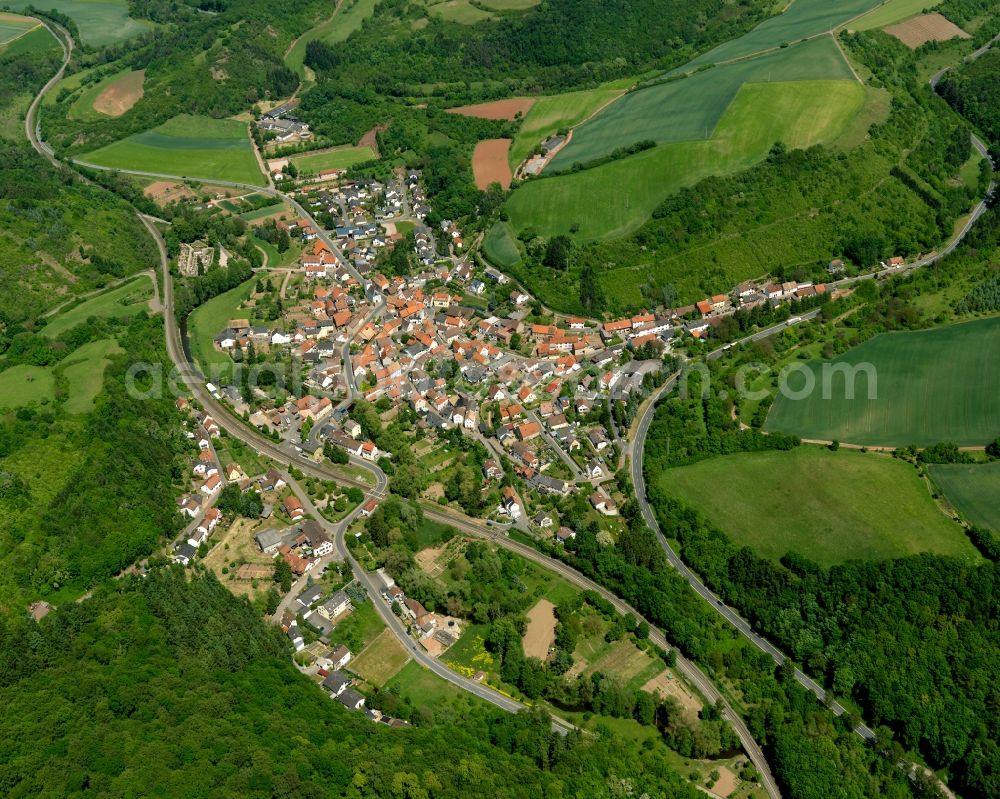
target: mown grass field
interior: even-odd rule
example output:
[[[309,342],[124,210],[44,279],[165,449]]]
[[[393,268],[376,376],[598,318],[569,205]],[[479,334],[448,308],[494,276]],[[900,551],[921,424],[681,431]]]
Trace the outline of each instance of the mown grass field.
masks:
[[[743,58],[799,41],[806,37],[815,36],[836,28],[879,4],[880,0],[805,0],[793,0],[782,14],[770,18],[739,38],[726,42],[690,62],[678,71],[685,71],[704,64],[714,64],[739,58]]]
[[[721,66],[680,79],[631,92],[573,131],[573,138],[554,158],[546,171],[568,170],[576,162],[586,163],[637,142],[649,140],[659,143],[696,141],[714,138],[713,132],[742,87],[749,83],[832,80],[851,80],[852,75],[847,64],[831,38],[826,37],[758,58]]]
[[[205,370],[216,364],[227,368],[233,361],[228,354],[219,351],[214,348],[214,337],[224,329],[230,319],[245,317],[245,312],[239,311],[239,307],[252,293],[257,280],[256,276],[242,284],[207,301],[193,311],[188,318],[188,334],[192,356]]]
[[[776,560],[792,550],[826,567],[850,559],[878,560],[928,552],[975,558],[976,552],[962,530],[939,510],[912,466],[886,455],[842,449],[835,453],[819,447],[803,446],[789,452],[744,453],[709,459],[692,465],[666,470],[657,479],[663,491],[693,506],[737,543],[748,545],[763,556]]]
[[[410,659],[406,650],[390,630],[384,629],[364,650],[353,658],[348,665],[348,669],[362,677],[366,682],[376,687],[382,687],[406,665]]]
[[[30,404],[53,400],[55,396],[55,379],[51,368],[24,364],[7,368],[0,372],[0,409],[11,409],[25,406]]]
[[[9,0],[9,5],[15,10],[22,10],[31,4],[45,9],[54,8],[70,17],[76,23],[83,43],[95,47],[101,47],[126,40],[156,27],[154,23],[147,20],[134,19],[129,16],[127,0],[53,0],[52,2],[39,4],[36,0]]]
[[[139,133],[81,156],[80,160],[102,166],[130,170],[211,180],[216,179],[264,186],[265,181],[258,167],[247,132],[247,125],[239,121],[186,115],[180,115],[153,129]]]
[[[64,404],[64,410],[71,415],[85,413],[93,409],[95,400],[103,387],[105,371],[112,361],[109,357],[122,351],[114,339],[105,339],[88,343],[78,348],[59,365],[68,383],[68,395]]]
[[[927,331],[884,334],[860,345],[826,366],[820,361],[804,365],[805,372],[788,380],[792,391],[802,390],[811,374],[817,388],[798,401],[779,394],[766,421],[766,429],[796,434],[804,438],[887,446],[926,445],[946,441],[966,446],[984,445],[998,436],[1000,424],[1000,318],[988,318]],[[843,369],[869,363],[874,371],[874,398],[869,400],[869,377],[860,371],[854,382],[854,399],[847,398],[845,373],[831,370],[843,363]],[[829,399],[822,398],[823,370],[828,372]]]
[[[42,331],[45,336],[53,338],[94,316],[106,318],[118,318],[133,315],[141,310],[148,309],[148,302],[152,295],[152,284],[148,275],[141,275],[115,288],[96,295],[65,311],[57,314],[50,319]]]
[[[532,151],[534,147],[559,130],[569,128],[580,123],[602,106],[624,93],[625,86],[617,87],[613,84],[606,87],[538,98],[532,107],[525,116],[511,146],[509,159],[512,169],[522,162]]]
[[[900,22],[922,13],[925,9],[932,8],[938,4],[932,0],[888,0],[883,5],[879,6],[846,26],[852,30],[871,30],[880,28]]]
[[[507,205],[512,226],[518,231],[532,226],[544,237],[569,232],[573,224],[580,226],[574,236],[583,239],[605,239],[624,235],[638,228],[667,196],[708,176],[723,174],[747,167],[764,158],[776,140],[801,149],[837,138],[864,103],[865,92],[857,82],[841,80],[793,81],[777,83],[748,84],[739,89],[722,118],[713,127],[714,132],[710,140],[668,143],[591,169],[527,182],[512,193]]]
[[[952,505],[970,522],[976,525],[988,527],[1000,534],[1000,461],[983,464],[943,464],[930,466],[929,471],[931,478]]]
[[[317,173],[326,169],[346,169],[356,164],[375,159],[376,155],[373,149],[368,146],[351,146],[323,152],[311,153],[295,156],[290,159],[301,174]]]

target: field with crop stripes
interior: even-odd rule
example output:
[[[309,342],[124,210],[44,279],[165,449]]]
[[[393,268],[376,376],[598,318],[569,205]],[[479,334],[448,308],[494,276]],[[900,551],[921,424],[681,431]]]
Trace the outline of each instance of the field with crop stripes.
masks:
[[[150,130],[139,133],[79,157],[81,161],[116,168],[205,179],[214,179],[263,185],[265,181],[259,170],[247,133],[246,123],[231,120],[182,115]]]
[[[1000,534],[1000,461],[982,464],[943,464],[930,466],[929,471],[931,478],[952,505],[970,522],[976,525],[989,527]]]
[[[591,169],[526,182],[513,193],[507,206],[512,224],[518,230],[533,226],[544,237],[568,232],[576,224],[580,239],[604,239],[624,235],[638,228],[667,196],[710,175],[724,174],[747,167],[764,158],[775,141],[802,148],[835,139],[861,107],[865,97],[862,85],[846,80],[788,81],[737,86],[735,95],[727,99],[723,116],[712,122],[712,136],[708,140],[671,142]]]
[[[1000,318],[988,318],[927,331],[883,334],[855,348],[832,362],[815,362],[805,365],[803,372],[788,379],[793,392],[803,391],[809,381],[817,387],[801,399],[778,396],[766,422],[766,429],[796,434],[804,438],[887,446],[926,445],[944,441],[966,446],[984,445],[997,437],[1000,426]],[[827,399],[823,397],[824,372],[828,386]],[[854,383],[853,399],[848,396],[847,385]],[[845,371],[854,368],[852,380]]]

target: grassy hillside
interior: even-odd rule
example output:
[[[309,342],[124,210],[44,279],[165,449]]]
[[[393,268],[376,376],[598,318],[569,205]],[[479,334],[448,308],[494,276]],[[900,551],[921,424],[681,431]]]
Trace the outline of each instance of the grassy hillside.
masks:
[[[786,6],[782,14],[771,17],[743,36],[726,42],[685,65],[684,70],[707,64],[715,64],[745,57],[786,46],[807,37],[813,37],[835,29],[855,17],[878,5],[881,0],[839,0],[835,4],[825,0],[795,0]]]
[[[880,28],[891,25],[922,13],[926,9],[933,8],[937,3],[930,3],[926,0],[888,0],[863,16],[851,22],[847,27],[856,30],[868,30]]]
[[[786,83],[748,84],[738,91],[721,120],[712,123],[713,135],[708,141],[682,141],[664,145],[591,169],[527,182],[513,193],[506,206],[513,226],[520,231],[530,227],[544,237],[570,232],[572,226],[580,239],[607,239],[619,237],[636,230],[668,196],[711,175],[723,174],[743,169],[764,158],[774,143],[781,142],[790,147],[804,148],[835,139],[862,105],[865,96],[861,85],[850,81],[791,81]]]
[[[155,251],[131,209],[109,193],[79,181],[67,180],[25,145],[5,144],[0,140],[0,181],[6,188],[6,195],[0,199],[0,316],[9,324],[29,319],[77,294],[92,290],[111,280],[149,267],[155,260]]]
[[[60,0],[48,4],[35,2],[31,0],[10,0],[9,5],[17,11],[30,6],[40,7],[44,10],[53,8],[70,17],[76,25],[83,45],[98,48],[123,42],[140,34],[154,29],[155,25],[147,19],[137,19],[130,16],[127,0]]]
[[[929,467],[930,476],[951,504],[971,523],[987,527],[1000,533],[1000,461],[986,464],[934,464]]]
[[[963,445],[984,445],[995,438],[1000,427],[1000,327],[1000,318],[989,318],[922,332],[884,334],[863,344],[830,363],[808,363],[803,374],[788,380],[794,392],[802,388],[811,375],[818,388],[802,400],[778,396],[767,420],[766,428],[814,439],[831,439],[860,444],[889,446],[924,445],[947,441]],[[859,371],[852,400],[846,397],[844,372],[832,370],[841,365],[852,368],[870,363],[873,377]],[[824,369],[829,373],[830,398],[823,398],[821,389]]]
[[[713,132],[742,86],[749,83],[830,80],[852,80],[852,75],[843,57],[830,37],[824,37],[759,58],[721,66],[683,78],[631,92],[576,129],[571,142],[559,152],[547,169],[553,171],[568,169],[575,163],[586,163],[611,153],[616,149],[646,140],[657,142],[688,142],[714,138]]]
[[[911,465],[889,457],[844,450],[835,453],[816,447],[800,447],[788,452],[746,453],[704,460],[696,464],[662,471],[657,482],[666,495],[675,497],[701,512],[738,545],[748,545],[762,556],[776,560],[792,550],[826,567],[851,559],[880,560],[927,552],[977,559],[977,554],[962,530],[939,510]]]
[[[511,145],[510,156],[511,167],[515,167],[521,162],[545,139],[559,130],[569,128],[581,122],[600,108],[621,95],[626,87],[616,88],[610,87],[600,88],[538,98],[525,116]]]
[[[246,123],[186,115],[181,115],[151,130],[140,133],[80,156],[80,160],[101,166],[206,179],[215,179],[264,185],[266,181],[260,172],[248,135]]]

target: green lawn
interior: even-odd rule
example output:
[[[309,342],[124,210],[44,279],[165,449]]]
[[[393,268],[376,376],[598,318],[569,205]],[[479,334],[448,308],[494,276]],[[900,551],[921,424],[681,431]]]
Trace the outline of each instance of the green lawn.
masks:
[[[69,393],[64,406],[65,411],[70,414],[85,413],[93,409],[95,400],[103,386],[105,370],[110,363],[110,356],[122,351],[112,338],[91,342],[80,347],[60,363],[60,368],[69,385]]]
[[[426,708],[432,710],[453,707],[486,707],[486,703],[454,685],[437,676],[414,661],[409,661],[389,682],[389,686],[398,686],[400,698],[410,700],[415,707]]]
[[[351,660],[348,666],[349,670],[359,675],[370,685],[381,687],[400,671],[410,658],[408,652],[393,632],[385,628],[369,646]]]
[[[873,560],[900,557],[926,551],[972,558],[977,555],[960,527],[941,513],[912,466],[886,455],[842,449],[835,453],[819,447],[803,446],[789,452],[746,453],[713,458],[688,466],[666,470],[658,477],[659,488],[694,507],[739,544],[749,546],[767,558],[778,559],[791,549],[825,566],[851,559]]]
[[[247,124],[233,120],[186,115],[180,115],[155,128],[134,135],[81,156],[80,160],[102,166],[208,180],[216,179],[260,185],[265,183],[257,164],[247,132]]]
[[[681,68],[685,71],[704,64],[713,64],[759,53],[837,28],[849,20],[878,5],[880,0],[806,0],[793,0],[782,14],[769,18],[748,33],[720,45]]]
[[[69,16],[77,25],[83,44],[99,47],[123,41],[155,28],[155,24],[147,20],[129,18],[127,0],[50,0],[46,3],[35,0],[10,0],[7,4],[15,10],[22,10],[31,5],[47,10],[53,8]]]
[[[848,26],[851,30],[868,30],[877,29],[903,21],[921,13],[926,9],[932,8],[938,4],[933,0],[887,0],[885,2]]]
[[[932,465],[929,469],[931,478],[952,505],[971,523],[991,528],[1000,534],[1000,461],[983,464],[952,464]]]
[[[55,379],[51,368],[24,364],[8,368],[0,372],[0,409],[10,409],[53,400],[55,396]]]
[[[927,445],[947,440],[965,446],[984,445],[998,436],[1000,426],[1000,318],[988,318],[927,331],[883,334],[853,349],[830,364],[816,361],[804,366],[807,371],[788,380],[793,393],[802,390],[810,374],[817,388],[801,400],[778,395],[767,420],[766,429],[796,434],[804,438],[886,446]],[[844,371],[832,371],[842,364],[844,369],[870,363],[875,375],[873,391],[869,393],[869,379],[863,370],[854,381],[854,399],[846,398]],[[824,399],[822,389],[826,369],[829,399]]]
[[[355,147],[350,146],[322,152],[311,153],[295,156],[290,159],[299,171],[306,174],[317,173],[326,169],[346,169],[356,164],[375,159],[376,155],[373,149],[368,146]]]
[[[714,126],[711,140],[666,143],[629,157],[570,174],[529,181],[513,192],[507,204],[512,226],[518,231],[532,226],[544,237],[569,232],[574,223],[580,227],[575,235],[584,240],[620,237],[638,228],[667,196],[704,178],[743,169],[764,158],[776,140],[801,149],[837,138],[864,103],[864,88],[856,82],[840,80],[817,80],[745,85],[739,89],[724,116]]]
[[[203,369],[208,370],[214,363],[227,368],[233,361],[228,354],[216,350],[214,346],[214,338],[226,327],[229,319],[245,317],[245,312],[240,311],[239,307],[252,293],[257,280],[256,275],[242,284],[207,301],[193,311],[188,318],[188,333],[192,357]]]
[[[585,163],[609,154],[616,149],[646,140],[662,143],[699,141],[714,138],[713,133],[742,86],[749,83],[833,80],[851,80],[852,75],[842,55],[829,36],[749,61],[725,65],[680,79],[631,92],[573,131],[573,138],[554,158],[547,170],[556,171],[569,169],[576,162]],[[795,107],[786,110],[795,122]],[[772,120],[763,120],[762,126],[773,126]],[[747,136],[754,139],[754,130]]]
[[[148,302],[152,295],[152,284],[148,275],[141,275],[136,278],[108,291],[96,295],[73,307],[50,318],[42,332],[47,337],[54,338],[93,317],[119,318],[133,315],[142,310],[148,310]]]
[[[382,600],[376,599],[367,601],[353,610],[350,615],[338,624],[330,637],[331,644],[336,645],[344,644],[351,650],[353,654],[357,654],[369,644],[386,628],[382,619],[374,607],[373,602]]]

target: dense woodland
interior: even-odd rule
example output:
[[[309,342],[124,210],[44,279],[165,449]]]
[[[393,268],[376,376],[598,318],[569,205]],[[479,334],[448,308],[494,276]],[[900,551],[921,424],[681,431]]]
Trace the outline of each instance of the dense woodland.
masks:
[[[665,535],[680,542],[682,557],[726,600],[805,669],[836,693],[857,703],[868,723],[888,727],[902,747],[919,752],[933,767],[949,769],[951,785],[963,796],[990,797],[1000,792],[998,729],[1000,641],[996,625],[998,594],[998,538],[985,530],[972,530],[969,537],[987,560],[978,564],[929,554],[883,562],[848,562],[826,570],[809,560],[808,552],[789,552],[778,564],[736,545],[695,510],[662,493],[653,477],[670,467],[721,454],[795,445],[794,438],[762,434],[756,427],[742,430],[732,415],[732,400],[719,400],[719,390],[730,387],[734,367],[742,362],[767,361],[785,348],[785,336],[813,336],[832,355],[886,330],[921,329],[960,317],[971,310],[968,298],[950,309],[938,299],[945,288],[976,286],[968,297],[981,298],[995,281],[995,260],[1000,242],[1000,212],[995,208],[986,213],[962,245],[948,257],[903,279],[864,285],[846,305],[839,303],[812,331],[783,334],[765,348],[759,344],[711,366],[709,391],[703,400],[696,380],[689,399],[669,398],[658,407],[645,449],[648,493]],[[964,462],[970,457],[953,446],[939,445],[918,453],[901,453],[915,462]],[[768,405],[764,402],[751,423],[762,425]],[[851,309],[836,327],[827,321]]]
[[[9,363],[50,363],[87,341],[115,335],[124,353],[113,357],[94,409],[81,417],[66,417],[56,405],[38,409],[24,408],[3,418],[0,428],[0,562],[4,563],[0,583],[0,608],[15,613],[26,599],[72,595],[148,556],[166,536],[180,528],[180,517],[175,511],[175,483],[186,470],[189,443],[184,439],[172,397],[140,399],[127,390],[127,369],[131,363],[169,364],[162,346],[162,320],[142,315],[123,325],[99,321],[76,328],[51,343],[36,333],[37,344],[19,341],[8,355]],[[135,381],[138,388],[146,388],[151,375]]]
[[[427,14],[426,7],[408,0],[382,0],[371,19],[343,45],[331,53],[331,71],[339,84],[354,87],[376,86],[383,93],[402,97],[435,93],[469,98],[504,97],[521,92],[563,90],[680,65],[699,53],[752,27],[770,11],[770,5],[753,0],[612,0],[549,0],[521,14],[512,14],[471,26],[441,20],[432,13],[428,22],[415,30],[413,23]],[[469,83],[483,81],[487,88],[474,92]]]
[[[247,602],[235,598],[210,575],[187,580],[178,570],[154,570],[146,579],[126,578],[81,605],[70,604],[39,624],[14,618],[0,619],[0,728],[9,750],[0,767],[2,793],[13,798],[46,795],[158,796],[235,795],[250,797],[466,797],[480,794],[485,784],[495,797],[558,796],[616,797],[633,795],[693,799],[699,795],[655,753],[611,735],[584,738],[554,734],[545,714],[512,715],[470,703],[422,715],[418,727],[400,731],[374,725],[361,714],[346,711],[295,670],[278,632],[265,626]]]
[[[1000,88],[995,77],[1000,71],[1000,50],[993,48],[978,59],[948,72],[937,87],[940,95],[960,113],[981,130],[995,148],[1000,144]]]

